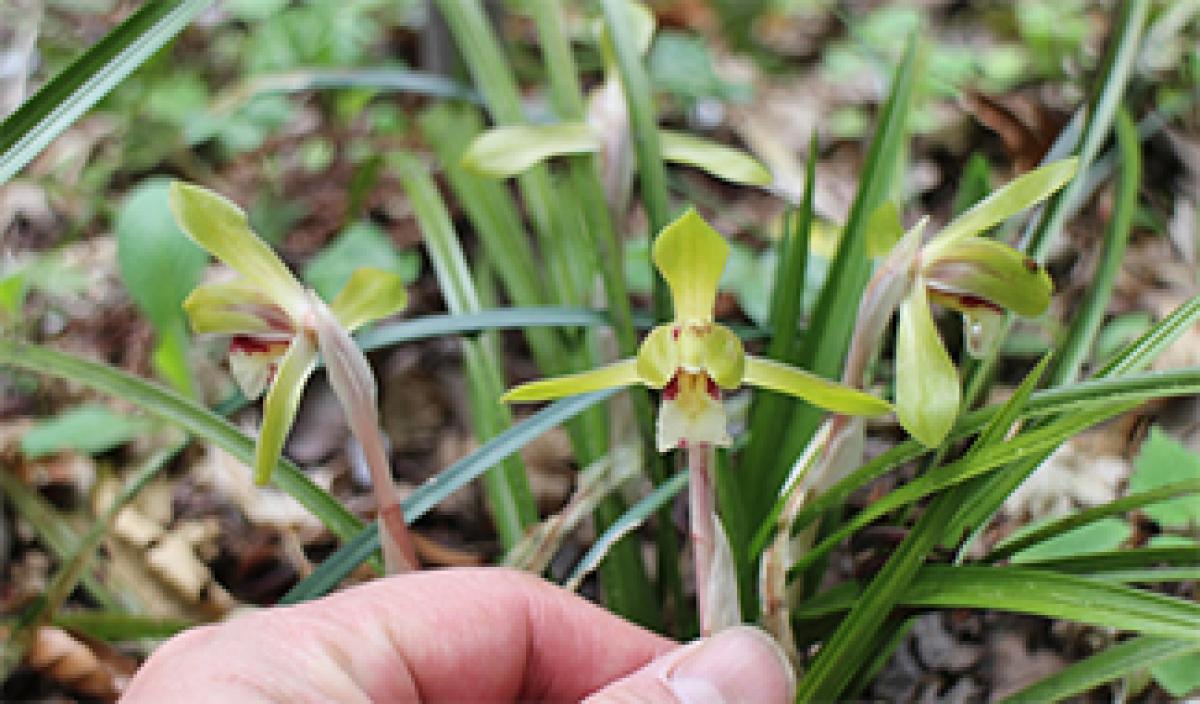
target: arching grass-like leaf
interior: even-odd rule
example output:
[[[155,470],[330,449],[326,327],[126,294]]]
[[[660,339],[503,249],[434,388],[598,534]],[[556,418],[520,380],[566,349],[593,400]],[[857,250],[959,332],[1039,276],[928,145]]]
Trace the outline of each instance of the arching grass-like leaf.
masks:
[[[45,85],[0,125],[0,184],[7,182],[49,144],[55,137],[72,124],[135,69],[148,59],[179,32],[196,16],[211,4],[211,0],[162,0],[145,4]]]
[[[10,340],[0,340],[0,363],[73,381],[132,403],[148,413],[178,426],[192,434],[217,445],[248,465],[252,465],[256,442],[226,420],[179,394],[111,367],[36,345]],[[356,534],[362,527],[361,522],[324,490],[315,485],[289,460],[280,457],[272,477],[273,483],[298,501],[322,521],[335,535],[346,538]]]
[[[609,390],[571,397],[553,403],[498,435],[464,458],[447,468],[419,487],[403,502],[406,521],[411,524],[451,494],[493,467],[504,458],[512,454],[549,429],[565,422],[615,394],[616,390]],[[331,590],[379,548],[377,525],[372,524],[353,536],[340,549],[327,559],[310,575],[293,587],[281,601],[285,603],[295,603],[320,597]]]
[[[1019,704],[1025,702],[1045,702],[1066,700],[1106,683],[1181,656],[1200,654],[1200,647],[1194,640],[1153,636],[1140,636],[1113,645],[1101,652],[1070,665],[1056,673],[1005,698],[1002,704]]]

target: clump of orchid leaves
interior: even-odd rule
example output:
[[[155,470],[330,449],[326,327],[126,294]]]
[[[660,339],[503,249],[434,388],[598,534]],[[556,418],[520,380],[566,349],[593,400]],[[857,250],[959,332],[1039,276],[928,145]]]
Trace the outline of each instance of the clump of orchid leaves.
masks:
[[[402,279],[392,272],[368,267],[356,269],[334,299],[327,303],[312,290],[302,286],[268,245],[250,229],[245,213],[226,198],[193,184],[172,182],[168,201],[179,226],[191,239],[236,272],[236,276],[196,287],[183,304],[194,332],[229,335],[229,369],[247,399],[256,399],[266,391],[261,429],[255,451],[255,480],[266,485],[279,459],[286,436],[293,423],[306,382],[317,366],[318,355],[323,358],[331,385],[364,452],[371,475],[385,560],[390,572],[415,568],[418,562],[404,520],[379,427],[376,382],[366,358],[350,336],[352,330],[401,310],[407,304]]]
[[[604,63],[604,81],[588,97],[587,117],[584,121],[537,125],[512,125],[496,127],[479,134],[463,155],[463,164],[478,173],[495,178],[512,177],[549,158],[580,154],[598,154],[607,201],[616,208],[627,202],[634,174],[634,163],[628,110],[611,44],[602,22],[596,22],[596,33]],[[695,167],[724,180],[745,185],[766,186],[772,182],[771,174],[756,159],[740,150],[686,133],[662,129],[657,132],[664,161]],[[653,12],[640,2],[629,2],[630,29],[641,55],[645,55],[651,45],[656,23]]]
[[[653,244],[653,261],[669,286],[674,306],[674,320],[656,327],[643,340],[635,358],[619,361],[598,369],[520,385],[501,397],[506,401],[542,401],[601,389],[641,384],[662,392],[662,402],[657,419],[656,440],[658,451],[687,450],[690,474],[691,530],[702,632],[708,633],[740,621],[736,585],[728,541],[715,510],[711,472],[713,448],[731,445],[722,394],[747,384],[801,398],[821,408],[852,416],[888,414],[890,404],[873,396],[779,362],[746,354],[739,338],[729,329],[713,320],[718,284],[730,252],[725,239],[691,208],[661,231]]]
[[[923,239],[929,218],[923,218],[900,238],[872,277],[861,302],[842,380],[849,387],[864,388],[868,382],[868,372],[893,313],[899,311],[895,342],[895,408],[898,421],[913,437],[928,447],[939,446],[950,433],[963,402],[958,371],[934,323],[931,304],[936,303],[963,314],[965,348],[977,359],[993,352],[1008,324],[1008,315],[1040,316],[1049,305],[1053,285],[1042,265],[1013,248],[982,233],[1052,195],[1074,176],[1078,161],[1070,159],[1046,165],[1019,177],[960,215],[927,241]],[[762,622],[791,657],[798,659],[789,614],[799,597],[798,585],[789,585],[788,571],[807,551],[819,528],[815,522],[798,535],[792,535],[795,518],[810,499],[815,498],[862,463],[866,429],[861,419],[838,413],[825,421],[794,465],[781,490],[782,508],[776,521],[775,537],[762,556],[759,585]]]

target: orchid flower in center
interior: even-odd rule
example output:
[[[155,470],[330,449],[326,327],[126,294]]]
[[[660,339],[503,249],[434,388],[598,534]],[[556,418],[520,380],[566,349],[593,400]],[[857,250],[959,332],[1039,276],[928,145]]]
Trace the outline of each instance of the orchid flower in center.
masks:
[[[727,446],[731,443],[721,394],[747,384],[798,397],[825,409],[852,415],[879,415],[892,410],[886,401],[782,363],[746,354],[739,338],[729,329],[713,320],[718,284],[730,252],[725,239],[691,208],[661,231],[654,244],[653,261],[669,285],[674,305],[674,320],[652,329],[641,344],[636,357],[577,374],[526,383],[507,392],[502,401],[540,401],[607,388],[641,384],[663,392],[657,424],[657,445],[659,452],[705,444]]]

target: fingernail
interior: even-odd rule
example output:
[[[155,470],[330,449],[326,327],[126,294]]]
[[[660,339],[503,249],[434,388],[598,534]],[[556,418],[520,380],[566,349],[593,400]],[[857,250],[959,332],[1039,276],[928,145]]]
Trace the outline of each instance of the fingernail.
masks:
[[[761,630],[748,626],[738,626],[721,631],[695,646],[666,674],[665,682],[682,704],[726,704],[736,702],[758,702],[764,704],[792,702],[795,690],[795,676],[786,656],[770,637]]]

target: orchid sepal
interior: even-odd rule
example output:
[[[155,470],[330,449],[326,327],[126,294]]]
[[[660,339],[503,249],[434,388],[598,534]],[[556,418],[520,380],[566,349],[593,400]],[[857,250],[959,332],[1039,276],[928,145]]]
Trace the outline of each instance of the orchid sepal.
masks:
[[[896,367],[902,371],[895,379],[895,402],[897,417],[904,428],[926,447],[936,447],[942,442],[952,427],[961,403],[961,389],[957,370],[945,347],[933,321],[924,282],[918,279],[910,294],[901,302],[896,341]]]
[[[351,332],[370,322],[395,314],[407,306],[407,295],[402,277],[393,272],[372,267],[362,267],[353,271],[349,279],[329,305],[333,314],[344,329]]]
[[[550,400],[604,389],[628,386],[644,382],[639,374],[637,360],[632,358],[623,360],[591,370],[530,382],[513,388],[500,397],[501,402],[532,402]]]
[[[195,185],[175,181],[171,183],[168,197],[170,207],[180,227],[191,239],[241,274],[263,294],[294,318],[302,315],[306,302],[303,288],[275,253],[250,228],[245,214],[238,206],[216,193]]]
[[[313,339],[308,334],[301,334],[294,338],[287,351],[279,361],[263,406],[263,419],[255,454],[254,474],[256,483],[264,485],[268,482],[281,454],[285,439],[294,421],[305,384],[316,366],[317,350]]]

